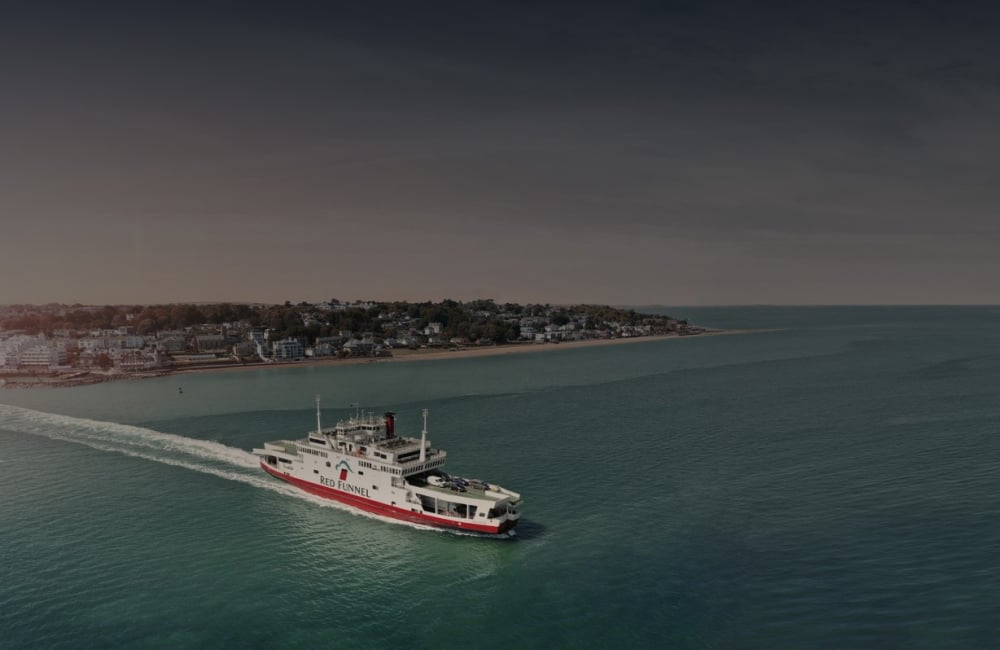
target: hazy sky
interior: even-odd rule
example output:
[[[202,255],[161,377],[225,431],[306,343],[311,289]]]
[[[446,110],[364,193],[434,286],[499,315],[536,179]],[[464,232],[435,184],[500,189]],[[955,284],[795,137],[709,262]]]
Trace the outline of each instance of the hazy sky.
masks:
[[[177,301],[494,298],[505,301],[651,304],[840,303],[997,303],[1000,295],[1000,14],[988,4],[941,2],[702,2],[594,3],[364,1],[355,3],[27,3],[5,6],[0,23],[0,302],[147,303]]]

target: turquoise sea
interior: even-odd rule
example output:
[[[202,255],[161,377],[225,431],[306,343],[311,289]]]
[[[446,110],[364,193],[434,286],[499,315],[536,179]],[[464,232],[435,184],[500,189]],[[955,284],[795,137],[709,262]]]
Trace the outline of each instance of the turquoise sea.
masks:
[[[0,390],[0,648],[16,648],[986,648],[1000,645],[1000,308],[769,308],[665,309],[698,324],[727,328],[772,328],[776,331],[581,349],[558,345],[543,353],[486,358],[201,374],[55,390]],[[430,409],[430,439],[448,451],[451,472],[489,479],[524,493],[523,522],[515,541],[480,539],[383,522],[295,492],[257,470],[247,451],[266,440],[300,435],[313,425],[315,394],[321,394],[327,423],[358,402],[371,411],[395,410],[403,433],[419,432],[421,408]]]

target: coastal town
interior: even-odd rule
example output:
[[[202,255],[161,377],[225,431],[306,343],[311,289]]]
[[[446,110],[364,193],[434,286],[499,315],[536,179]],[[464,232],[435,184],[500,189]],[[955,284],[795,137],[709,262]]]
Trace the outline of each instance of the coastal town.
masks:
[[[498,304],[492,300],[424,302],[420,303],[360,301],[344,302],[334,299],[324,302],[275,305],[219,304],[180,304],[149,306],[20,305],[0,306],[0,385],[8,387],[61,386],[158,375],[187,370],[288,364],[325,360],[376,360],[431,351],[449,351],[661,336],[685,336],[705,333],[704,329],[664,315],[638,313],[633,310],[594,305],[571,306]]]

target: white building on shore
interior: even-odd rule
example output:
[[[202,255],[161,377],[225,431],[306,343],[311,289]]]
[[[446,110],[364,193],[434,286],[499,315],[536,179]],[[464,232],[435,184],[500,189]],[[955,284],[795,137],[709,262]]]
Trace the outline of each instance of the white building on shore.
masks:
[[[42,334],[36,336],[18,335],[0,342],[0,367],[10,370],[21,369],[54,369],[67,364],[67,351],[64,345],[47,340]]]
[[[305,355],[303,346],[299,341],[291,338],[273,342],[273,355],[275,359],[285,360],[302,359]]]

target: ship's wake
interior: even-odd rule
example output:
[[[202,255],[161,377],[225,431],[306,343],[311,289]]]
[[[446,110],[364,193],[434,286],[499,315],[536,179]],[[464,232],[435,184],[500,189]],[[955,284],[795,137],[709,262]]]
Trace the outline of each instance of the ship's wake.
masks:
[[[425,530],[440,530],[435,528],[401,521],[354,509],[334,501],[314,496],[266,475],[260,470],[257,458],[250,452],[213,441],[197,439],[136,426],[69,416],[0,404],[0,423],[5,430],[83,445],[97,450],[119,454],[212,475],[222,479],[236,481],[322,506],[336,509],[356,515]]]
[[[188,469],[268,489],[272,483],[257,473],[258,464],[255,457],[247,451],[212,441],[196,439],[137,426],[67,416],[0,404],[0,421],[6,430],[84,445],[92,448]]]

